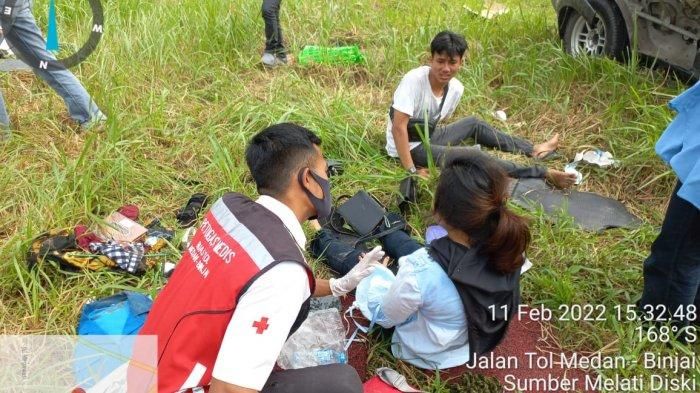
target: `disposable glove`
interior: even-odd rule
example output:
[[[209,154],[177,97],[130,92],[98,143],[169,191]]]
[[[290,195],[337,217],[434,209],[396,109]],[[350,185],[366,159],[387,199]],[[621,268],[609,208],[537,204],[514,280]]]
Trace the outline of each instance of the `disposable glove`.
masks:
[[[357,286],[362,279],[370,275],[374,270],[376,265],[380,263],[385,254],[380,245],[376,247],[363,256],[357,264],[343,277],[336,279],[330,279],[329,284],[333,295],[337,297],[343,296],[357,287]]]

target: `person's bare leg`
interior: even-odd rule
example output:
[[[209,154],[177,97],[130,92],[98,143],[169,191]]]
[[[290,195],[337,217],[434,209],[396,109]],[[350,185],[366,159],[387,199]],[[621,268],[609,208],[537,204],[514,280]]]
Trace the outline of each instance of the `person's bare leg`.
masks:
[[[535,145],[532,152],[532,157],[539,159],[544,158],[548,154],[558,149],[559,143],[559,134],[557,133],[549,140],[543,143]]]
[[[556,170],[548,169],[546,175],[546,180],[556,187],[559,188],[568,188],[575,184],[576,178],[575,174],[568,173],[561,171]]]

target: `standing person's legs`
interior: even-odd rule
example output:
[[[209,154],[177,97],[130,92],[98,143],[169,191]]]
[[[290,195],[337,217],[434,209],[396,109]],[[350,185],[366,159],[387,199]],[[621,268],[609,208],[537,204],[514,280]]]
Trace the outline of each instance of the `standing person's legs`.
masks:
[[[512,162],[491,157],[495,159],[503,169],[507,172],[509,176],[516,178],[545,178],[547,174],[547,169],[540,166],[522,166]],[[433,144],[431,139],[430,149],[434,161],[441,166],[443,165],[447,154],[454,155],[465,155],[470,156],[476,154],[486,154],[476,148],[468,146],[445,146]],[[423,143],[411,150],[411,155],[416,166],[428,167],[428,155]]]
[[[329,365],[272,372],[261,393],[326,393],[330,392],[337,393],[362,393],[363,390],[362,383],[355,369],[346,364],[333,364]]]
[[[264,20],[266,40],[265,52],[284,57],[285,53],[285,48],[283,44],[282,32],[279,20],[279,13],[281,2],[281,0],[263,0],[262,7],[262,15]]]
[[[520,153],[529,156],[533,154],[533,145],[529,142],[521,138],[507,134],[506,133],[475,117],[467,117],[445,126],[438,126],[431,138],[431,144],[444,146],[453,145],[457,145],[468,139],[474,139],[476,143],[489,148],[494,148],[505,152]]]
[[[34,72],[45,81],[63,98],[71,117],[80,125],[86,126],[93,120],[103,120],[104,116],[83,86],[68,69],[51,69],[47,70],[33,67]],[[12,29],[5,37],[16,55],[21,59],[33,58],[50,61],[57,60],[52,54],[45,50],[45,41],[37,25],[28,3],[27,6],[17,10],[17,14]]]
[[[682,184],[679,181],[674,190],[667,210],[660,234],[653,243],[650,254],[644,263],[644,290],[640,302],[641,306],[649,305],[653,306],[662,305],[666,307],[669,314],[663,316],[668,317],[676,311],[680,305],[684,308],[681,312],[685,315],[685,308],[691,304],[698,304],[698,294],[700,287],[700,210],[689,202],[679,197],[677,193]],[[687,320],[682,323],[687,324]]]

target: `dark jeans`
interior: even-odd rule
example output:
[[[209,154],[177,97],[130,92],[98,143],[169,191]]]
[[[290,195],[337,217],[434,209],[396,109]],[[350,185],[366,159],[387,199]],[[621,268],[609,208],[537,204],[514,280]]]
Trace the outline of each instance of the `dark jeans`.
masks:
[[[518,153],[530,156],[533,151],[533,144],[523,139],[509,135],[474,117],[469,117],[445,126],[438,126],[430,138],[430,149],[434,160],[440,167],[444,164],[446,156],[467,154],[473,155],[476,149],[471,146],[457,146],[464,141],[470,139],[485,147],[497,149],[506,152]],[[511,177],[518,178],[544,178],[546,174],[546,168],[538,166],[522,166],[509,161],[497,159],[498,162]],[[428,167],[428,161],[427,152],[423,144],[411,150],[411,155],[416,166]]]
[[[363,393],[363,388],[362,383],[355,369],[346,364],[334,364],[330,365],[272,372],[261,393],[325,393],[329,392],[340,393]]]
[[[279,20],[279,13],[281,0],[263,0],[262,7],[262,14],[265,25],[265,31],[266,39],[265,52],[282,55],[285,54],[285,48],[283,44],[282,32]]]
[[[341,276],[347,274],[359,261],[360,255],[365,251],[351,247],[347,244],[333,238],[327,229],[321,229],[315,236],[310,245],[310,252],[316,258],[322,258],[329,267]],[[383,248],[387,255],[396,260],[401,257],[410,254],[423,247],[420,243],[413,239],[404,231],[399,230],[380,238]]]
[[[640,302],[641,306],[648,305],[664,305],[670,313],[674,313],[679,306],[683,306],[683,314],[687,305],[694,304],[700,310],[700,211],[694,205],[678,196],[677,192],[682,185],[679,181],[672,195],[660,233],[652,245],[650,254],[644,263],[644,290]],[[681,320],[683,325],[693,321]]]

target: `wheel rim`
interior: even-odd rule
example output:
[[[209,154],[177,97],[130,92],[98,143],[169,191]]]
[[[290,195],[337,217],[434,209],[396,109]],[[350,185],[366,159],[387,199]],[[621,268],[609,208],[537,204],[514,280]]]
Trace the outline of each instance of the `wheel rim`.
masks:
[[[600,56],[604,54],[606,39],[605,30],[605,26],[601,19],[596,17],[592,26],[588,24],[586,20],[581,16],[579,16],[572,30],[570,46],[574,55],[585,55]]]

